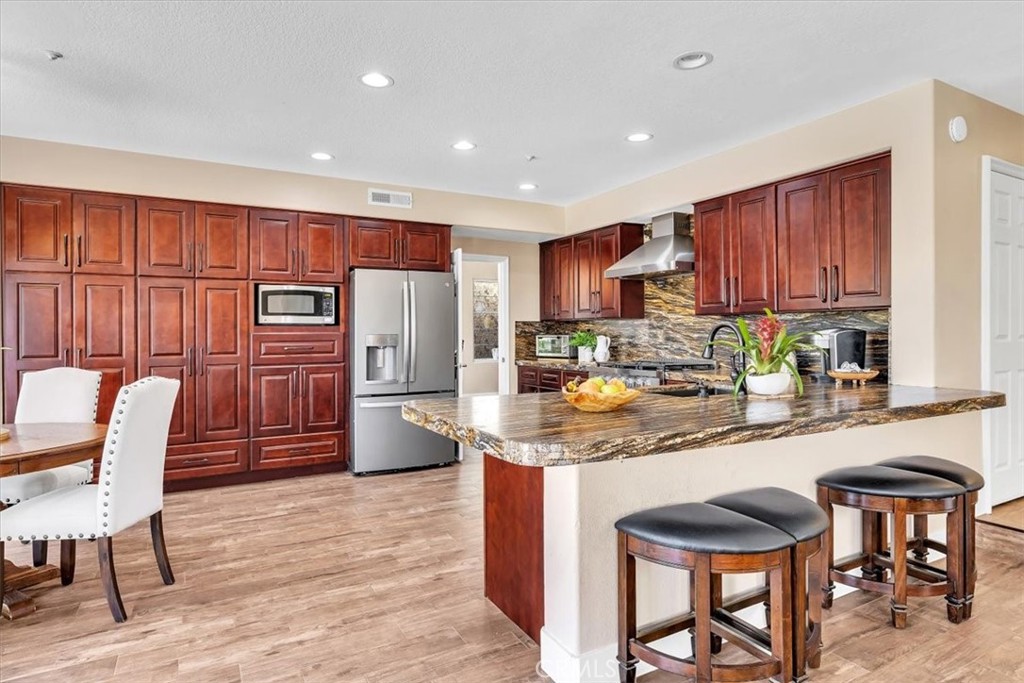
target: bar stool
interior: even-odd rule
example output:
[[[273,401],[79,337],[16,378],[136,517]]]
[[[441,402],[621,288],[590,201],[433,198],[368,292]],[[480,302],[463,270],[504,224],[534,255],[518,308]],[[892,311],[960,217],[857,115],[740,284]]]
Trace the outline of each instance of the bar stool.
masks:
[[[882,466],[921,473],[946,479],[964,487],[966,493],[960,498],[962,527],[960,533],[960,546],[963,558],[961,576],[957,577],[955,598],[960,604],[954,605],[947,597],[947,615],[949,622],[958,623],[971,617],[977,574],[975,554],[975,508],[978,498],[978,491],[984,487],[985,481],[981,474],[961,464],[932,456],[914,455],[890,459],[877,463]],[[924,562],[930,548],[947,555],[947,545],[928,538],[928,515],[914,516],[913,529],[913,538],[907,541],[914,546],[914,557]]]
[[[619,618],[618,657],[621,683],[635,683],[638,659],[674,674],[693,677],[700,683],[709,683],[713,680],[746,681],[774,677],[786,683],[792,675],[791,632],[791,552],[796,539],[777,528],[724,508],[702,503],[687,503],[640,511],[617,521]],[[693,611],[682,618],[638,632],[636,620],[636,561],[638,557],[658,564],[688,570],[694,575]],[[769,573],[771,621],[770,635],[731,614],[732,603],[721,604],[721,574],[763,572]],[[695,644],[693,656],[683,659],[653,648],[649,643],[672,634],[693,628]],[[752,664],[729,664],[712,662],[712,635],[723,637],[758,660]]]
[[[728,509],[773,526],[793,537],[797,543],[791,550],[792,582],[792,634],[794,681],[805,680],[807,668],[820,667],[822,627],[822,605],[816,594],[821,584],[824,536],[829,528],[829,517],[816,503],[796,493],[776,487],[765,487],[727,494],[707,500],[708,504]]]
[[[962,552],[959,541],[962,523],[960,498],[966,493],[964,487],[946,479],[890,467],[862,466],[834,470],[818,477],[818,503],[828,514],[830,530],[826,535],[824,552],[829,570],[822,575],[823,607],[831,607],[835,582],[861,589],[890,595],[892,625],[899,630],[906,627],[907,597],[945,596],[957,606],[957,578],[962,570]],[[907,515],[947,514],[948,541],[946,571],[917,560],[908,559]],[[834,557],[834,543],[832,525],[834,504],[862,510],[862,552],[837,562]],[[893,516],[893,536],[890,551],[885,546],[883,530],[887,513]],[[862,577],[854,577],[844,572],[858,565],[862,566]],[[908,585],[908,575],[927,583]],[[886,580],[886,570],[892,571],[892,581]]]

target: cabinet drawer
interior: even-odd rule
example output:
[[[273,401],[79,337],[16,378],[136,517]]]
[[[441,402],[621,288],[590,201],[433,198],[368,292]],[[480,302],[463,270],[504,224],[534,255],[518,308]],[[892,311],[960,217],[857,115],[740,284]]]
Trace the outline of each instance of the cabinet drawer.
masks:
[[[258,470],[293,467],[344,461],[344,432],[264,438],[252,439],[252,448],[251,469]]]
[[[345,361],[345,352],[344,335],[332,333],[253,333],[252,338],[252,365],[267,365],[289,363],[339,363]]]
[[[537,385],[539,382],[539,369],[534,367],[527,367],[521,366],[518,370],[518,380],[520,384],[531,385]]]
[[[165,462],[165,480],[174,480],[228,474],[247,471],[249,456],[249,440],[228,441],[168,446]]]
[[[545,389],[560,390],[562,385],[562,372],[557,370],[540,370],[540,376],[539,385]]]

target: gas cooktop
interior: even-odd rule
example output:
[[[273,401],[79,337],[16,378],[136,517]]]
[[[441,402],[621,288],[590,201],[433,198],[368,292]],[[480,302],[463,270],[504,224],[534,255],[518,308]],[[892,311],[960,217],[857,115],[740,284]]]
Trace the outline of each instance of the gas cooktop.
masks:
[[[714,361],[701,358],[683,358],[681,359],[645,359],[634,361],[618,361],[599,364],[603,367],[656,371],[672,371],[700,369],[714,370],[716,366]]]

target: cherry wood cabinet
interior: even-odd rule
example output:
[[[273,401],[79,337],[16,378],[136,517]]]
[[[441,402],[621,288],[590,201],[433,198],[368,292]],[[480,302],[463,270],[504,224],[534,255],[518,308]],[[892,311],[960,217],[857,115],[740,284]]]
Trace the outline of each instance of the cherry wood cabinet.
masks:
[[[346,422],[344,406],[346,394],[344,382],[344,364],[333,365],[304,365],[299,367],[299,395],[301,400],[300,419],[300,433],[328,432],[342,430]]]
[[[196,282],[196,347],[197,407],[196,440],[201,442],[246,438],[248,434],[249,375],[249,323],[251,312],[248,283],[222,280],[201,280]]]
[[[518,393],[537,393],[560,392],[562,386],[577,378],[585,379],[589,378],[589,373],[572,370],[562,370],[544,367],[523,365],[518,367]]]
[[[136,202],[134,198],[104,194],[86,194],[74,193],[72,197],[73,207],[73,236],[72,247],[74,272],[81,273],[115,275],[133,275],[135,271]]]
[[[604,272],[622,257],[643,244],[643,226],[635,224],[619,224],[540,244],[541,300],[541,320],[581,320],[597,318],[642,318],[644,314],[643,282],[639,280],[627,280],[604,278]]]
[[[320,365],[253,366],[252,371],[251,433],[253,437],[279,436],[326,431],[339,431],[345,426],[344,404],[344,364],[327,364]]]
[[[450,230],[449,226],[360,218],[349,218],[349,263],[353,267],[446,271],[450,269]]]
[[[211,204],[195,204],[196,256],[196,276],[209,279],[247,279],[249,272],[249,249],[248,208],[235,206]]]
[[[165,461],[164,479],[168,481],[241,473],[249,470],[249,441],[245,439],[238,440],[168,446]]]
[[[824,172],[782,183],[777,186],[778,275],[778,309],[784,312],[888,307],[891,301],[890,192],[890,158],[886,155],[846,165]]]
[[[774,185],[753,189],[727,197],[703,202],[695,206],[695,236],[696,270],[695,309],[698,314],[726,314],[755,313],[775,306],[776,282],[775,192]]]
[[[345,239],[344,218],[334,216],[253,209],[250,213],[251,263],[252,279],[257,280],[342,282],[345,274]]]
[[[275,437],[256,439],[252,440],[251,470],[261,470],[296,467],[341,462],[345,460],[344,447],[344,434],[339,432],[296,436]]]
[[[75,367],[103,372],[97,406],[97,422],[108,422],[119,390],[122,386],[136,381],[136,307],[135,278],[127,276],[74,275],[73,280],[73,363]]]
[[[30,187],[4,186],[3,191],[4,244],[4,264],[6,270],[37,272],[71,272],[72,194],[66,191]]]
[[[140,275],[171,277],[193,277],[197,268],[195,262],[195,208],[192,203],[172,200],[140,199],[137,204],[137,224],[138,270]]]
[[[303,281],[320,281],[334,283],[344,283],[346,273],[345,258],[345,238],[344,219],[337,216],[306,214],[299,214],[299,279]]]

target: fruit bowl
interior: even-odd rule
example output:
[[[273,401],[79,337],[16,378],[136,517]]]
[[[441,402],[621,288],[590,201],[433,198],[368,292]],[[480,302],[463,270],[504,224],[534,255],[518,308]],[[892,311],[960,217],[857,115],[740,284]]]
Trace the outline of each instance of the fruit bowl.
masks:
[[[614,394],[577,391],[571,392],[563,388],[562,393],[564,399],[571,405],[579,410],[586,412],[608,412],[616,410],[635,400],[643,392],[633,389],[627,389]]]

